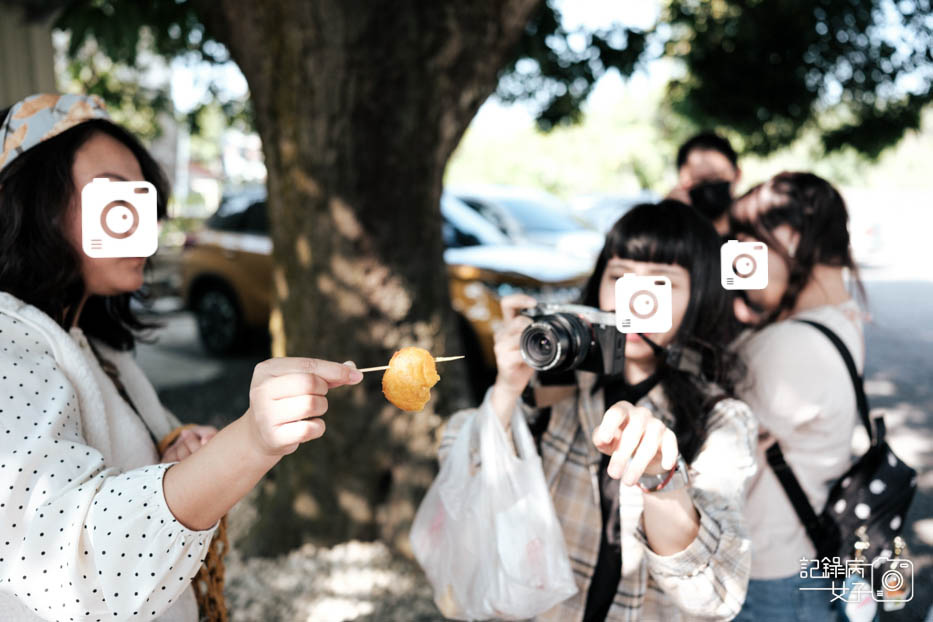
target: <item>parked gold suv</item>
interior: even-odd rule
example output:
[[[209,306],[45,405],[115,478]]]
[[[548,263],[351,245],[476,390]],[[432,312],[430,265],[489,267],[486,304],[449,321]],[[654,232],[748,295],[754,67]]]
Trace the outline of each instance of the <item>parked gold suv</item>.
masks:
[[[543,300],[568,301],[575,300],[592,266],[580,257],[563,256],[552,248],[513,242],[495,226],[455,197],[445,194],[441,202],[445,256],[453,308],[456,312],[467,358],[471,384],[478,398],[494,377],[493,331],[501,318],[499,299],[508,293],[524,292]],[[272,295],[272,243],[268,234],[265,189],[241,191],[225,198],[217,212],[205,221],[201,229],[187,236],[181,260],[182,290],[186,305],[195,314],[202,343],[210,353],[221,355],[236,349],[251,329],[267,330]]]

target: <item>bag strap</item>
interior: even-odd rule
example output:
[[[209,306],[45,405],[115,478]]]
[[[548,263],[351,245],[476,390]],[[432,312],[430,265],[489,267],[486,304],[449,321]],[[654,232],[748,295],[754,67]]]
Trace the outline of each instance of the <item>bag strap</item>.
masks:
[[[790,501],[808,536],[818,551],[825,537],[820,528],[821,524],[820,520],[809,501],[792,470],[786,461],[778,443],[774,442],[766,451],[767,460]]]
[[[143,417],[128,393],[120,377],[119,370],[115,364],[110,360],[103,356],[99,350],[89,338],[87,342],[92,352],[105,375],[110,379],[118,393],[125,403],[130,407],[149,434],[151,439],[158,450],[160,457],[164,451],[160,447],[163,439],[158,438]]]
[[[821,522],[800,485],[791,468],[787,463],[778,442],[774,442],[765,452],[768,463],[785,492],[814,547],[819,551],[821,544],[825,544],[826,534],[821,533]],[[824,334],[832,343],[841,355],[849,373],[855,392],[859,415],[872,443],[876,443],[876,437],[873,433],[869,414],[867,398],[865,394],[863,378],[859,375],[854,361],[848,349],[836,333],[821,323],[809,320],[795,320],[801,323],[809,324]],[[884,428],[881,423],[877,437],[879,443],[883,437]]]
[[[836,333],[824,325],[815,321],[799,319],[795,321],[809,325],[819,330],[831,341],[841,355],[850,375],[855,392],[857,406],[861,421],[867,432],[870,442],[874,444],[881,441],[881,438],[876,438],[870,418],[867,397],[865,393],[863,377],[859,375],[854,361],[849,350]]]

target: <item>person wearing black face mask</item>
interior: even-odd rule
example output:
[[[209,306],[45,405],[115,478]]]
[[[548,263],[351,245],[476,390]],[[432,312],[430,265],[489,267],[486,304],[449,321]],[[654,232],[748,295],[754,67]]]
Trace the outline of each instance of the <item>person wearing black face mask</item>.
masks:
[[[717,134],[710,132],[703,132],[692,137],[679,148],[676,161],[678,169],[678,183],[668,196],[688,203],[707,217],[713,224],[720,236],[726,235],[729,230],[728,211],[742,173],[737,164],[737,155],[728,140]]]

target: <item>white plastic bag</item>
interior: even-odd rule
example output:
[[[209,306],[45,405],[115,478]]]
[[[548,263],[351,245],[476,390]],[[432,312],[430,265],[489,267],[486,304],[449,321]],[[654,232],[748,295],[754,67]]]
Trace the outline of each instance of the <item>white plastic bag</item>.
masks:
[[[432,585],[437,606],[446,617],[459,620],[506,619],[527,619],[544,612],[577,592],[562,533],[546,484],[539,457],[526,422],[517,410],[513,417],[512,430],[518,455],[487,403],[464,423],[439,474],[428,491],[416,514],[410,535],[413,551]]]

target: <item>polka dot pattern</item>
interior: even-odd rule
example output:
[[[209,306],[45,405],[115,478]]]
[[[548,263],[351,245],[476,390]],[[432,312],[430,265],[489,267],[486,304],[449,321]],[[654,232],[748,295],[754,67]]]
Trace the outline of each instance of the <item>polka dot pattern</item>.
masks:
[[[0,610],[11,595],[39,619],[74,620],[153,619],[169,608],[189,585],[207,551],[214,530],[194,532],[179,524],[165,503],[162,482],[167,463],[124,471],[106,464],[103,454],[85,441],[83,419],[96,413],[83,413],[77,391],[60,367],[44,335],[30,324],[0,311],[0,563]]]

